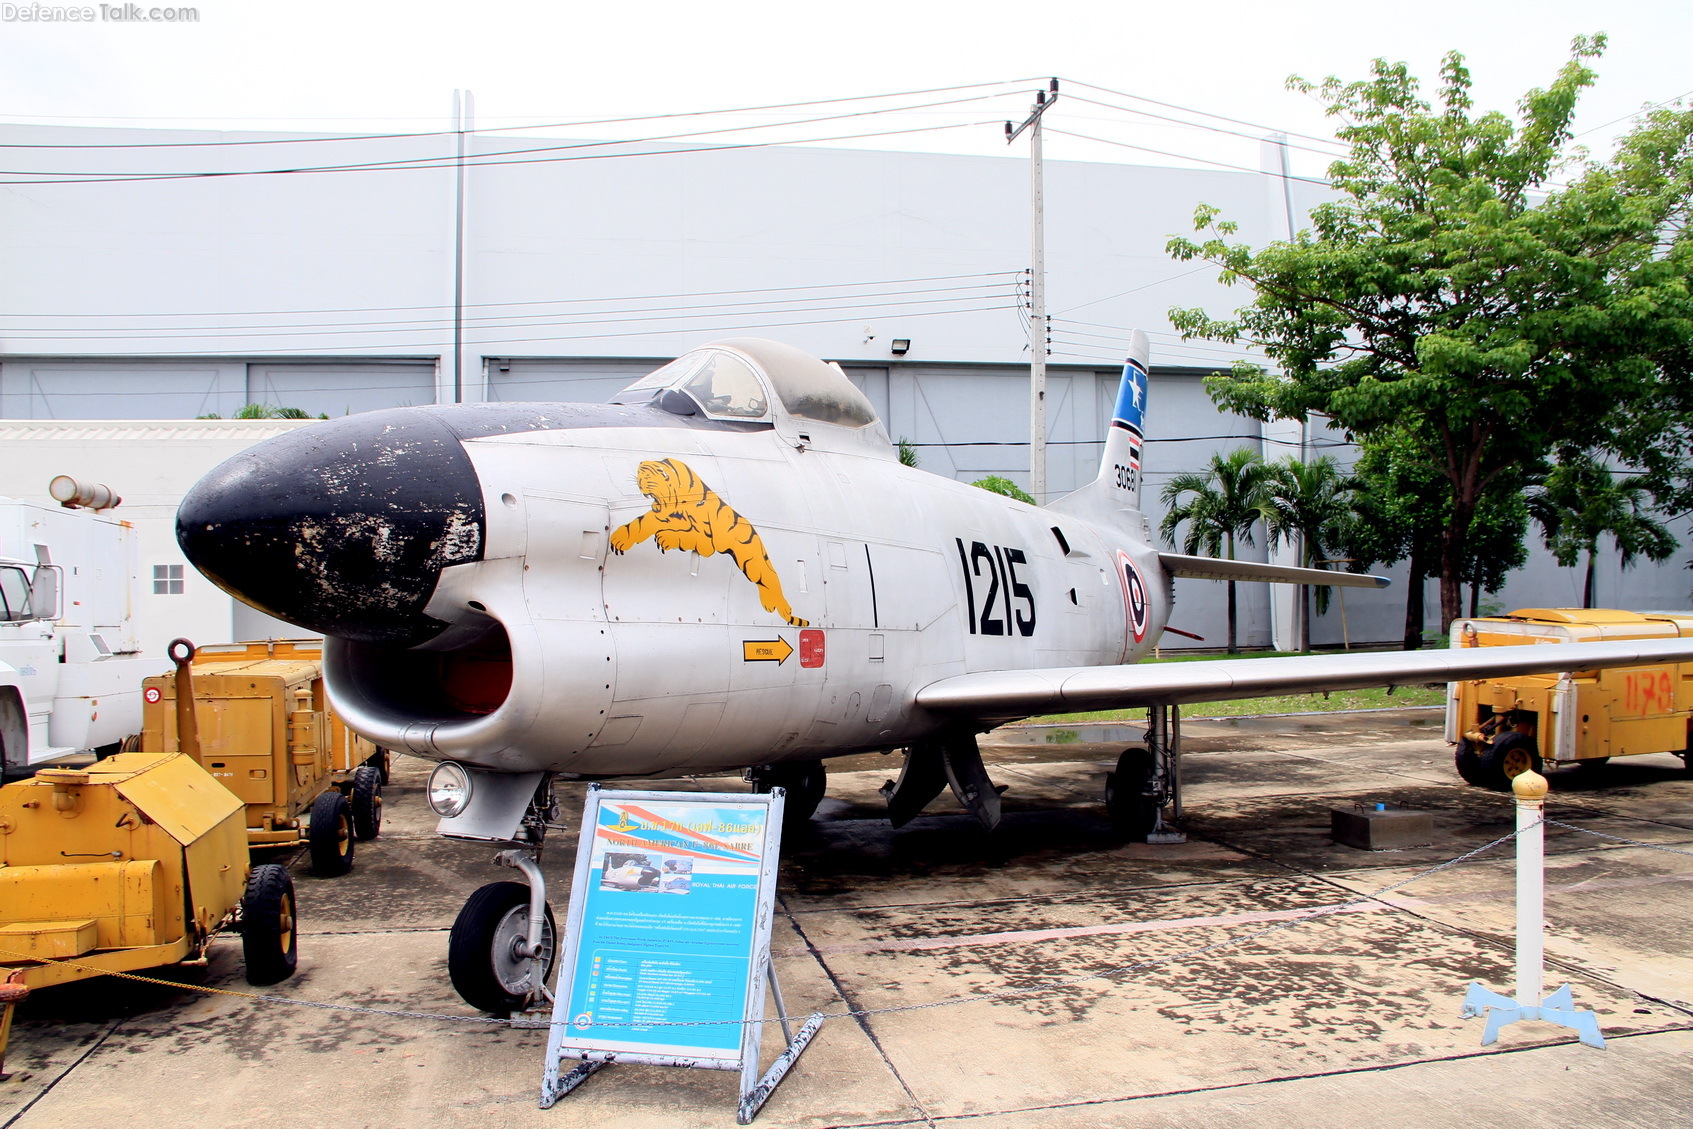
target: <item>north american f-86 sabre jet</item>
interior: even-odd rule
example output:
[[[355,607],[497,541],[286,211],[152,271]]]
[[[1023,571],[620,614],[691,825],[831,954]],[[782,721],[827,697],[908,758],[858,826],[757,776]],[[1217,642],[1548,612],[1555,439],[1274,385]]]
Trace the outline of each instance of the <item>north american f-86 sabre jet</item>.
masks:
[[[1140,504],[1148,379],[1146,337],[1135,334],[1096,480],[1042,508],[902,465],[874,408],[838,366],[772,340],[732,339],[701,346],[634,383],[605,404],[489,403],[402,408],[344,417],[266,440],[214,469],[182,501],[176,533],[186,556],[215,583],[263,612],[325,635],[325,685],[348,725],[379,745],[438,761],[429,790],[444,835],[512,845],[499,856],[529,880],[484,887],[461,911],[450,946],[453,981],[469,1002],[495,1012],[520,1007],[539,992],[553,937],[537,855],[554,812],[553,781],[663,778],[743,769],[756,789],[785,788],[789,817],[809,820],[825,790],[825,758],[868,751],[904,750],[899,778],[884,789],[893,825],[907,823],[946,787],[989,829],[1000,820],[1000,797],[977,751],[976,735],[1003,722],[1046,712],[1149,706],[1148,745],[1125,750],[1106,784],[1106,807],[1128,836],[1162,838],[1179,781],[1173,707],[1191,702],[1693,658],[1684,642],[1517,647],[1136,666],[1166,630],[1176,577],[1360,586],[1386,584],[1374,577],[1159,552]]]

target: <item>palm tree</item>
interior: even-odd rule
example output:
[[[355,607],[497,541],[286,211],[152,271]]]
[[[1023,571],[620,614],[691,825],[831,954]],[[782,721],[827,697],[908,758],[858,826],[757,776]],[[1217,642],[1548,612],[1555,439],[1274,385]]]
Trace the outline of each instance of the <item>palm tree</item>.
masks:
[[[1353,496],[1358,487],[1329,455],[1305,463],[1291,455],[1269,467],[1265,485],[1265,520],[1270,548],[1283,540],[1299,543],[1300,564],[1305,567],[1326,568],[1330,549],[1341,544],[1348,522],[1354,518]],[[1311,611],[1311,589],[1301,585],[1299,619],[1296,649],[1309,650]],[[1316,606],[1319,613],[1326,611],[1332,589],[1320,586],[1316,591]]]
[[[1680,543],[1668,529],[1649,515],[1649,491],[1640,476],[1618,477],[1590,454],[1563,455],[1538,490],[1527,498],[1529,512],[1542,527],[1544,543],[1562,567],[1574,567],[1584,554],[1586,559],[1582,607],[1592,608],[1595,595],[1595,562],[1599,537],[1611,534],[1625,570],[1641,555],[1660,563],[1676,553]]]
[[[1177,529],[1185,522],[1187,527],[1181,548],[1184,553],[1235,558],[1236,541],[1251,545],[1253,524],[1266,517],[1264,485],[1269,469],[1259,453],[1249,448],[1239,448],[1227,454],[1213,454],[1204,473],[1185,472],[1172,477],[1160,494],[1168,509],[1159,529],[1166,543],[1174,547]],[[1235,582],[1227,581],[1227,649],[1229,654],[1238,653]]]

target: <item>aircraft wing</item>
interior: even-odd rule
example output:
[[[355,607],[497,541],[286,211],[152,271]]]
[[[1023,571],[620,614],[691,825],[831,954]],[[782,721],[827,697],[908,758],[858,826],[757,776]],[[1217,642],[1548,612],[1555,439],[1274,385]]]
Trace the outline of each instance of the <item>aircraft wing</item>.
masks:
[[[1177,577],[1244,582],[1296,583],[1322,586],[1384,588],[1390,585],[1389,577],[1242,561],[1159,552],[1158,558],[1165,571]]]
[[[1201,702],[1385,686],[1415,685],[1539,673],[1564,672],[1676,662],[1693,662],[1693,638],[1570,644],[1529,644],[1423,651],[1360,652],[1275,658],[990,671],[954,676],[929,684],[917,691],[916,704],[928,710],[1000,721],[1040,714]]]

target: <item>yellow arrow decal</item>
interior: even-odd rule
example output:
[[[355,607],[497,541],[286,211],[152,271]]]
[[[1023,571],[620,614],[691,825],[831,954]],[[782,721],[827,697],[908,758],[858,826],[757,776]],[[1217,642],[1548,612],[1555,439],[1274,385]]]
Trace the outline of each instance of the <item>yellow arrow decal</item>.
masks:
[[[757,641],[743,641],[743,661],[748,662],[771,661],[781,665],[793,652],[793,647],[782,637],[771,640]]]

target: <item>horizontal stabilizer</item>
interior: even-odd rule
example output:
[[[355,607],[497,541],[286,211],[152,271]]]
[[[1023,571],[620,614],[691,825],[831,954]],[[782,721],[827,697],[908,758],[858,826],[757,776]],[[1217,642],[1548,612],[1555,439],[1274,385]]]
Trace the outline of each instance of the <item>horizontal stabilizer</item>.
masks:
[[[1039,714],[1241,699],[1386,686],[1430,684],[1473,679],[1693,661],[1693,638],[1570,644],[1495,646],[1426,651],[1359,652],[1274,658],[1110,666],[987,671],[950,677],[924,686],[915,697],[920,708],[997,722]]]
[[[1177,577],[1244,582],[1249,581],[1343,587],[1385,588],[1391,584],[1390,579],[1385,577],[1308,568],[1164,553],[1158,553],[1160,563],[1167,572]]]

